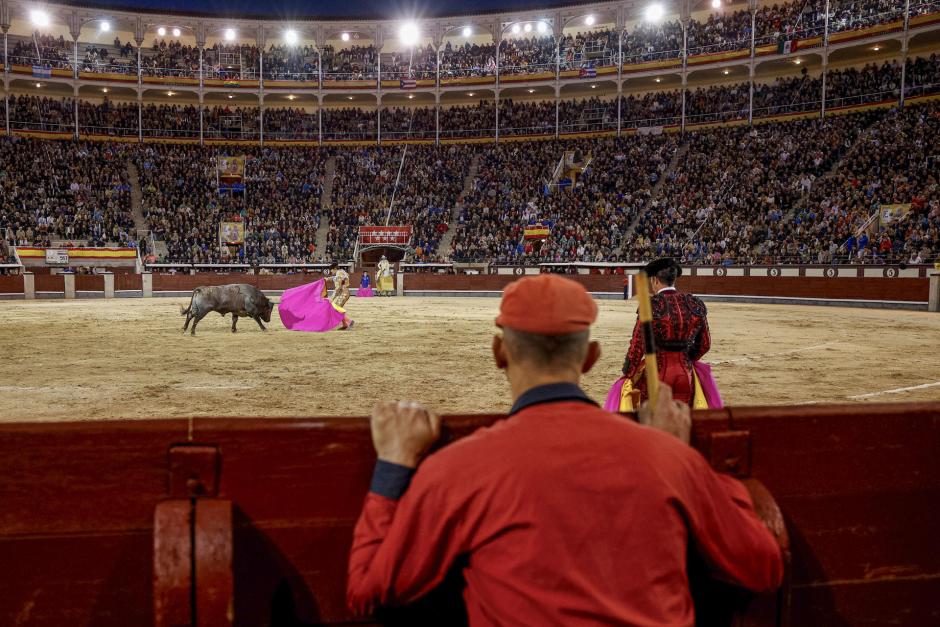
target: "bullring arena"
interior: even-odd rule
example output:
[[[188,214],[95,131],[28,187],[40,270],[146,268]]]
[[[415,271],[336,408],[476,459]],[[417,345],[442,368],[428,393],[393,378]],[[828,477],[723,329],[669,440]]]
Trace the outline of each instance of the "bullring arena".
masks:
[[[940,626],[940,6],[940,0],[442,0],[414,3],[278,0],[98,0],[68,3],[0,0],[0,627],[297,627],[303,625],[698,625],[706,627]],[[600,359],[580,381],[577,372],[595,353],[583,344],[595,305]],[[682,402],[633,411],[642,394],[664,400],[671,382]],[[620,376],[639,308],[645,320],[629,360],[633,381]],[[507,331],[495,341],[494,317],[505,301]],[[414,400],[440,413],[441,424],[419,407],[376,402]],[[707,322],[712,348],[700,355]]]
[[[308,334],[286,331],[275,314],[265,334],[250,320],[242,320],[237,334],[230,333],[230,319],[211,314],[200,324],[196,338],[182,333],[178,308],[185,298],[1,302],[0,344],[6,347],[0,375],[5,421],[60,421],[201,416],[253,416],[366,415],[380,399],[415,399],[448,414],[505,412],[509,401],[508,385],[493,365],[489,347],[499,300],[492,298],[404,298],[352,299],[347,308],[358,324],[348,333]],[[796,306],[711,303],[709,314],[714,346],[707,356],[727,402],[734,405],[787,405],[813,403],[940,400],[940,316],[926,312]],[[602,343],[603,357],[584,383],[589,394],[601,401],[620,370],[635,318],[635,302],[602,299],[600,319],[592,335]]]

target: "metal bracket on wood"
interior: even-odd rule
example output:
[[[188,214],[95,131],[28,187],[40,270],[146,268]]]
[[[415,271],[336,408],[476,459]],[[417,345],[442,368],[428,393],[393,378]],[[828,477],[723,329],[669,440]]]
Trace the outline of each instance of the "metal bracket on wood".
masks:
[[[709,433],[708,458],[709,462],[714,469],[738,477],[749,477],[751,468],[751,440],[749,431],[722,431]]]
[[[219,484],[219,478],[221,470],[221,456],[218,448],[212,445],[198,444],[180,444],[172,446],[168,452],[168,496],[175,498],[201,498],[218,496]]]

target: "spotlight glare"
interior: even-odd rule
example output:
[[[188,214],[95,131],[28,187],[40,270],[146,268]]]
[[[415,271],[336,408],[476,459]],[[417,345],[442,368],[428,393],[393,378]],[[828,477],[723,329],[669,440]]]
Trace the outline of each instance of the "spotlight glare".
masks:
[[[407,22],[402,25],[399,32],[400,41],[407,46],[412,46],[418,43],[420,35],[417,24],[411,22]]]
[[[645,9],[644,14],[646,21],[651,22],[658,22],[662,20],[665,14],[665,8],[660,4],[651,4]]]
[[[350,37],[349,33],[347,32],[343,32],[341,35],[341,40],[345,42],[349,41]]]
[[[532,25],[527,23],[524,27],[524,31],[527,33],[531,32],[532,28]]]
[[[168,91],[167,94],[167,96],[171,97],[175,95],[175,92],[171,91]]]
[[[656,78],[654,79],[656,83],[659,83],[663,80],[660,78]]]
[[[592,90],[593,89],[596,89],[597,85],[595,84],[591,85]]]
[[[162,37],[166,35],[166,29],[162,26],[157,29],[158,36]]]
[[[108,93],[109,89],[105,87],[105,88],[102,89],[103,94],[104,93]]]
[[[797,65],[800,65],[802,61],[800,60],[802,59],[797,59],[793,62]]]
[[[591,26],[595,24],[595,17],[592,15],[588,15],[585,19],[585,24],[589,26]]]
[[[292,101],[297,98],[295,96],[291,94],[292,95],[288,95],[287,98],[288,100]]]
[[[102,32],[109,32],[111,28],[110,22],[106,21],[102,21],[99,27]]]
[[[722,73],[725,75],[728,75],[730,72],[730,70],[728,69],[724,69]]]
[[[414,97],[414,95],[413,94],[409,94],[408,97],[408,99],[413,99]]]
[[[228,99],[232,99],[235,97],[231,94],[228,94]]]
[[[225,30],[224,36],[227,41],[234,41],[236,37],[236,33],[234,29],[229,28]]]
[[[513,34],[519,34],[521,29],[520,28],[519,24],[514,24],[511,29]]]
[[[467,38],[471,37],[472,33],[472,31],[471,27],[467,26],[462,29],[462,33],[463,37]]]
[[[178,28],[173,28],[172,33],[173,36],[178,38],[181,34],[181,30]]]
[[[712,0],[711,5],[713,9],[717,9],[721,8],[721,0]]]
[[[296,45],[298,39],[298,35],[296,31],[288,29],[290,30],[285,31],[284,36],[284,41],[289,45]]]
[[[353,100],[354,98],[354,96],[347,96],[348,101],[349,100]]]
[[[873,51],[877,52],[878,51],[880,50],[880,46],[877,46],[877,45],[873,47]]]
[[[45,27],[49,26],[50,22],[50,18],[48,14],[44,11],[37,9],[35,9],[30,12],[30,17],[31,21],[35,26],[40,27]]]
[[[539,22],[537,25],[537,29],[539,33],[543,33],[547,31],[547,24],[544,22]]]
[[[531,88],[527,90],[529,94],[536,92],[534,91],[536,90]]]
[[[37,83],[35,84],[36,88],[41,88],[42,86],[42,84],[41,83]]]
[[[474,93],[472,92],[468,92],[468,96],[471,97],[475,96],[474,95]]]

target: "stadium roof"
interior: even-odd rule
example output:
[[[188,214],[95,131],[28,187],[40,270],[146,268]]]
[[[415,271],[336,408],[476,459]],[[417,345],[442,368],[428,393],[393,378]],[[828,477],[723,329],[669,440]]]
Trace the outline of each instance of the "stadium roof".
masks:
[[[346,0],[280,0],[276,2],[265,3],[254,0],[162,0],[158,2],[150,0],[80,0],[67,3],[75,6],[92,7],[120,10],[238,18],[259,18],[275,20],[304,19],[320,20],[325,19],[398,19],[404,17],[426,18],[507,12],[534,9],[549,9],[588,3],[584,1],[544,0],[359,0],[353,3]]]

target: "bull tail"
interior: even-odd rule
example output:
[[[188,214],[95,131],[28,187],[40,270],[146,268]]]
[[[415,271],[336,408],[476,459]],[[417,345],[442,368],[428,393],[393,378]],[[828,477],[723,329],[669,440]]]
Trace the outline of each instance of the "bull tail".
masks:
[[[182,305],[180,305],[181,312],[180,315],[183,316],[188,315],[191,311],[195,295],[198,290],[194,290],[191,296],[191,299],[188,307],[184,309]]]

